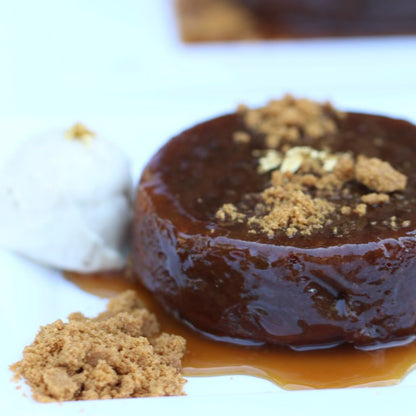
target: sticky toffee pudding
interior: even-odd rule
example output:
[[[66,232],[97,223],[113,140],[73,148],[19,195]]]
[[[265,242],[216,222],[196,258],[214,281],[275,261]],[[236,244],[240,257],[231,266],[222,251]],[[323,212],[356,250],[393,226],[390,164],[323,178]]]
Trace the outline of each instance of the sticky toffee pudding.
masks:
[[[367,114],[341,113],[328,104],[320,104],[287,96],[254,111],[241,105],[237,112],[202,123],[173,138],[156,154],[144,170],[139,186],[136,204],[133,256],[134,279],[140,280],[170,312],[200,331],[217,339],[246,344],[277,344],[299,349],[323,348],[346,343],[362,348],[376,348],[387,344],[407,342],[416,334],[415,229],[416,172],[411,162],[415,156],[416,127],[405,121]]]

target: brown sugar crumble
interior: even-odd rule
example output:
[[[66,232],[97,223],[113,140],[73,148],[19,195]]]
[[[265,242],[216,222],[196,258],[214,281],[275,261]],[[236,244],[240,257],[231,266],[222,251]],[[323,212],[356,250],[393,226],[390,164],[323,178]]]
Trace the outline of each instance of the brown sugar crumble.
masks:
[[[109,301],[106,311],[93,318],[88,318],[80,313],[72,313],[67,324],[60,320],[41,328],[33,343],[24,349],[23,359],[10,367],[18,378],[24,378],[32,390],[34,399],[41,402],[159,396],[181,395],[185,380],[180,373],[182,356],[185,350],[185,341],[182,337],[159,332],[159,326],[155,316],[142,306],[134,291],[129,290]]]
[[[233,137],[234,142],[237,143],[241,144],[245,144],[250,142],[250,136],[248,133],[241,131],[236,131],[238,132],[234,132]]]
[[[268,148],[275,148],[283,142],[290,143],[300,139],[304,135],[313,139],[317,139],[330,134],[335,134],[338,130],[336,120],[346,117],[342,112],[335,110],[330,103],[321,104],[311,100],[305,99],[297,99],[288,93],[280,100],[272,100],[264,107],[257,109],[250,109],[242,104],[236,110],[244,116],[244,120],[247,127],[254,131],[265,135],[265,143]]]
[[[313,145],[317,140],[329,137],[335,141],[338,130],[337,121],[346,117],[345,113],[335,110],[330,103],[321,104],[305,99],[297,99],[287,94],[283,99],[270,101],[265,107],[253,110],[241,104],[236,111],[242,116],[247,129],[255,134],[261,134],[264,138],[264,149],[253,150],[252,154],[258,161],[257,173],[261,175],[270,174],[270,184],[262,192],[246,195],[240,203],[231,204],[226,203],[216,212],[216,219],[224,223],[247,223],[250,233],[264,232],[271,237],[278,231],[282,231],[289,237],[296,235],[311,235],[314,231],[332,223],[331,216],[351,216],[365,217],[370,207],[375,210],[378,205],[390,203],[390,193],[405,190],[407,177],[395,169],[387,162],[377,158],[369,158],[361,154],[356,157],[349,152],[339,153],[330,152],[326,143],[323,150],[318,150],[310,146],[300,145],[304,137]],[[360,186],[364,186],[369,190],[357,199],[350,198],[350,187],[354,182]],[[238,131],[233,134],[234,141],[249,142],[250,138],[248,132]],[[397,221],[389,220],[390,226],[397,227]],[[332,227],[333,233],[338,235],[339,231],[337,227]],[[249,206],[245,202],[251,198],[254,202]]]
[[[283,228],[289,237],[299,232],[304,235],[310,235],[314,229],[322,228],[327,215],[334,211],[334,205],[326,200],[319,198],[314,198],[302,191],[302,184],[295,181],[291,181],[291,174],[283,174],[279,171],[275,171],[272,176],[272,186],[266,189],[262,194],[263,203],[267,214],[260,216],[252,216],[248,221],[249,226],[257,226],[269,235],[273,235],[276,230]]]
[[[371,193],[363,195],[362,195],[360,199],[364,203],[371,205],[385,203],[389,203],[390,199],[389,195],[384,193]]]
[[[361,217],[366,215],[367,211],[367,205],[363,203],[357,204],[353,211],[355,213],[359,216]]]
[[[240,222],[244,221],[245,217],[245,215],[238,212],[238,211],[235,205],[228,203],[226,204],[225,204],[217,211],[216,216],[219,220],[224,221],[236,222]]]
[[[379,192],[387,193],[404,190],[407,182],[407,177],[396,170],[388,163],[377,158],[368,158],[363,155],[359,155],[356,164],[356,177],[357,181],[365,185],[371,190]]]
[[[341,209],[341,213],[342,215],[346,215],[347,216],[351,214],[352,210],[352,208],[348,206],[342,206]]]

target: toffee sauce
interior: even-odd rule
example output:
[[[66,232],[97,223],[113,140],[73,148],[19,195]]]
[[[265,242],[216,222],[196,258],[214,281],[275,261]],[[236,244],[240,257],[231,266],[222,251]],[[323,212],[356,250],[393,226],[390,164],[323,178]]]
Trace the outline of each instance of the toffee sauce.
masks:
[[[83,275],[66,271],[65,278],[85,291],[104,298],[109,298],[128,289],[135,290],[146,307],[156,315],[162,331],[183,336],[187,342],[187,350],[182,362],[184,376],[250,375],[266,379],[287,390],[338,388],[365,386],[381,386],[398,384],[416,365],[416,342],[401,346],[370,351],[358,350],[348,346],[340,346],[329,349],[298,352],[287,348],[272,346],[256,347],[230,344],[209,339],[180,322],[170,315],[159,305],[150,292],[138,283],[132,283],[124,278],[124,272]]]

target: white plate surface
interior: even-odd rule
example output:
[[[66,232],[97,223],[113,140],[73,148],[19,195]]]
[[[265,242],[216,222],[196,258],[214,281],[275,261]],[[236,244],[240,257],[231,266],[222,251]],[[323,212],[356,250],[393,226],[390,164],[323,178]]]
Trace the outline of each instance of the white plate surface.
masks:
[[[177,38],[170,0],[74,1],[68,2],[18,0],[0,4],[0,45],[4,51],[0,73],[0,124],[1,128],[0,163],[23,140],[44,130],[65,126],[79,120],[116,142],[129,153],[133,166],[133,175],[136,182],[146,161],[167,139],[182,129],[204,119],[232,110],[240,102],[256,105],[287,92],[316,99],[330,99],[341,109],[367,111],[405,118],[416,122],[416,37],[270,42],[184,46]],[[39,327],[78,310],[91,316],[104,309],[106,301],[83,292],[63,279],[59,273],[39,266],[11,253],[1,251],[0,256],[2,287],[0,294],[0,327],[2,331],[0,347],[0,415],[94,415],[130,414],[146,411],[175,414],[211,414],[215,411],[249,414],[270,410],[282,415],[314,415],[389,414],[413,415],[416,389],[416,374],[412,373],[401,383],[395,387],[288,392],[264,380],[244,376],[201,378],[190,378],[186,386],[187,397],[53,404],[38,404],[11,383],[8,365],[20,359],[23,347],[32,341]]]

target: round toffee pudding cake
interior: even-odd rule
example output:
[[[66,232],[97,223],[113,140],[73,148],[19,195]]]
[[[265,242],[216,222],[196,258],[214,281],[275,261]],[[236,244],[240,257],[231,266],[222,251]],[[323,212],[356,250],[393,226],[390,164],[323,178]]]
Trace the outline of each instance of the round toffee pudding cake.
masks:
[[[151,160],[142,173],[137,196],[134,231],[133,278],[142,282],[169,311],[198,330],[218,339],[249,344],[279,344],[301,349],[329,347],[347,342],[361,348],[372,348],[409,341],[416,333],[416,168],[416,127],[408,122],[375,115],[339,112],[328,103],[322,104],[288,95],[259,109],[250,109],[242,105],[236,112],[201,123],[171,139]]]

